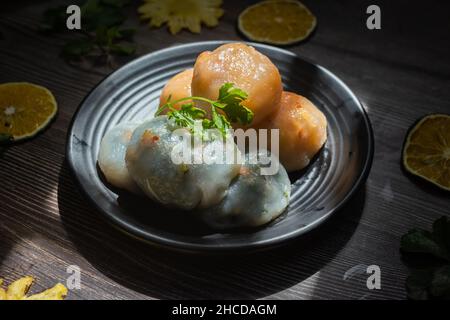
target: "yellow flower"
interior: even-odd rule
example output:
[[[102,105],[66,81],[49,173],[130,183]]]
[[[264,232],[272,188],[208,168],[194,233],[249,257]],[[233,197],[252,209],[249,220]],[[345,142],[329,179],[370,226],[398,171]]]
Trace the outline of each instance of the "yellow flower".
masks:
[[[34,280],[34,278],[30,276],[26,276],[19,279],[10,284],[5,291],[1,286],[4,280],[0,279],[0,300],[63,300],[67,294],[68,290],[65,286],[59,283],[55,285],[55,286],[40,293],[29,296],[27,294]]]
[[[148,20],[151,27],[160,27],[166,22],[171,33],[174,34],[178,33],[181,29],[186,28],[195,33],[199,33],[201,30],[201,23],[204,23],[206,26],[211,27],[217,26],[219,18],[223,15],[224,11],[221,8],[222,0],[144,0],[145,3],[138,8],[138,11],[141,15],[141,19]]]

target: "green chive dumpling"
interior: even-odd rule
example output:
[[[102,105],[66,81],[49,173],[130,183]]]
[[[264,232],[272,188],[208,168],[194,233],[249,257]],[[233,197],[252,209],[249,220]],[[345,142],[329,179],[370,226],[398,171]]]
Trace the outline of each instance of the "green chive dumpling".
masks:
[[[122,123],[108,131],[102,139],[98,157],[98,164],[107,181],[113,186],[130,191],[134,193],[139,193],[140,191],[138,187],[128,172],[125,161],[125,154],[133,132],[139,124],[128,122],[126,123]]]
[[[202,147],[212,150],[216,147],[222,147],[223,152],[212,153],[212,158],[211,165],[203,162],[197,164],[192,161],[178,162],[173,160],[173,156],[180,145],[181,137],[173,133],[175,129],[188,131],[177,126],[174,121],[165,116],[158,116],[140,125],[133,133],[126,155],[126,162],[130,175],[146,195],[156,201],[168,206],[188,210],[196,208],[206,208],[220,202],[224,197],[231,182],[239,173],[241,165],[238,160],[226,165],[224,157],[227,152],[233,152],[240,158],[240,153],[235,143],[225,143],[223,139],[213,139],[206,142],[202,140]],[[194,158],[201,152],[194,148]],[[231,134],[226,139],[232,139]]]
[[[201,217],[204,222],[215,229],[225,229],[241,227],[254,227],[263,225],[271,221],[280,215],[287,208],[290,198],[291,186],[289,178],[285,169],[278,161],[276,157],[271,158],[271,166],[278,165],[278,171],[272,175],[262,175],[260,170],[265,166],[262,159],[270,158],[270,153],[264,150],[257,152],[251,152],[245,155],[245,164],[242,165],[239,176],[234,179],[230,186],[226,196],[220,203],[201,212]]]

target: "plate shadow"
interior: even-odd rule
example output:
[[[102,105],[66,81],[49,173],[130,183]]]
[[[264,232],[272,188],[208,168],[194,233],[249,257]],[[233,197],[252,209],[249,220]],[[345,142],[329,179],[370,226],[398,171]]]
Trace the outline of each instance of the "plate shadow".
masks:
[[[94,268],[120,285],[152,298],[165,299],[253,299],[266,297],[298,284],[318,271],[335,257],[353,235],[363,211],[365,202],[365,188],[364,184],[348,203],[320,227],[305,235],[282,246],[259,252],[217,255],[205,255],[174,252],[154,247],[126,235],[107,222],[99,211],[89,204],[79,191],[70,171],[68,164],[64,162],[60,174],[58,189],[58,201],[62,223],[69,237],[81,255],[91,263]]]

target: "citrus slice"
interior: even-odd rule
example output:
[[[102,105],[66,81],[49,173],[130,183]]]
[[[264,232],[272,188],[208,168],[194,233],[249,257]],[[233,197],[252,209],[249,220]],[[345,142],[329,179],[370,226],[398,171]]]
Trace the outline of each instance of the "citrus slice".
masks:
[[[415,175],[423,178],[443,189],[450,191],[450,115],[442,114],[432,114],[424,117],[417,122],[410,130],[405,141],[403,152],[403,163],[406,170]]]
[[[238,28],[245,36],[254,41],[262,42],[279,45],[288,45],[306,39],[314,29],[316,25],[316,18],[301,2],[293,0],[269,0],[258,3],[247,8],[240,14],[238,21]]]
[[[194,33],[199,33],[201,30],[201,23],[204,23],[206,26],[211,27],[217,26],[219,18],[223,15],[224,11],[221,8],[222,0],[143,0],[146,2],[137,9],[142,20],[149,20],[150,27],[160,27],[165,23],[167,23],[170,33],[175,34],[184,28],[185,28]]]
[[[52,93],[47,88],[29,83],[5,83],[0,85],[0,136],[9,137],[16,141],[31,137],[45,128],[54,117],[57,111],[57,103]]]

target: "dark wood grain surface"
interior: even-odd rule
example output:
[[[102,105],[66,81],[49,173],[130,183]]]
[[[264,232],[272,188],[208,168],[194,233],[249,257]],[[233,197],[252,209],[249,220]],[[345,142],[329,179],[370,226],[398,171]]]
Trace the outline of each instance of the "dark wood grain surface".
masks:
[[[318,17],[318,27],[309,41],[287,48],[330,69],[345,81],[361,100],[369,114],[375,132],[376,146],[373,167],[366,184],[345,208],[320,228],[284,247],[261,253],[238,256],[212,257],[184,255],[156,249],[129,238],[112,228],[78,191],[65,160],[66,132],[72,117],[80,102],[93,87],[114,69],[103,67],[83,68],[67,65],[58,55],[64,39],[60,36],[44,36],[35,31],[43,10],[62,1],[18,1],[2,3],[0,14],[0,82],[27,81],[43,85],[52,90],[59,102],[59,114],[50,128],[33,140],[9,148],[0,158],[0,276],[8,282],[26,274],[34,275],[37,279],[33,292],[67,279],[66,267],[77,264],[81,269],[81,290],[71,290],[68,299],[243,298],[307,299],[405,299],[404,283],[407,273],[399,252],[399,238],[409,229],[415,227],[429,228],[434,219],[450,213],[450,195],[411,178],[402,171],[400,164],[401,145],[408,128],[417,118],[432,112],[450,113],[450,26],[448,15],[450,4],[445,1],[427,1],[416,7],[409,1],[304,1]],[[199,36],[184,32],[172,37],[166,29],[150,30],[143,24],[137,25],[138,56],[176,44],[205,40],[231,39],[244,40],[236,30],[237,15],[250,1],[224,1],[225,14],[216,29],[204,28]],[[379,265],[381,269],[381,290],[368,290],[365,283],[367,275],[361,274],[344,281],[343,274],[353,266]],[[382,11],[382,30],[371,31],[366,28],[366,7],[373,2],[380,4]],[[130,11],[130,24],[137,24],[137,18],[133,7]]]

